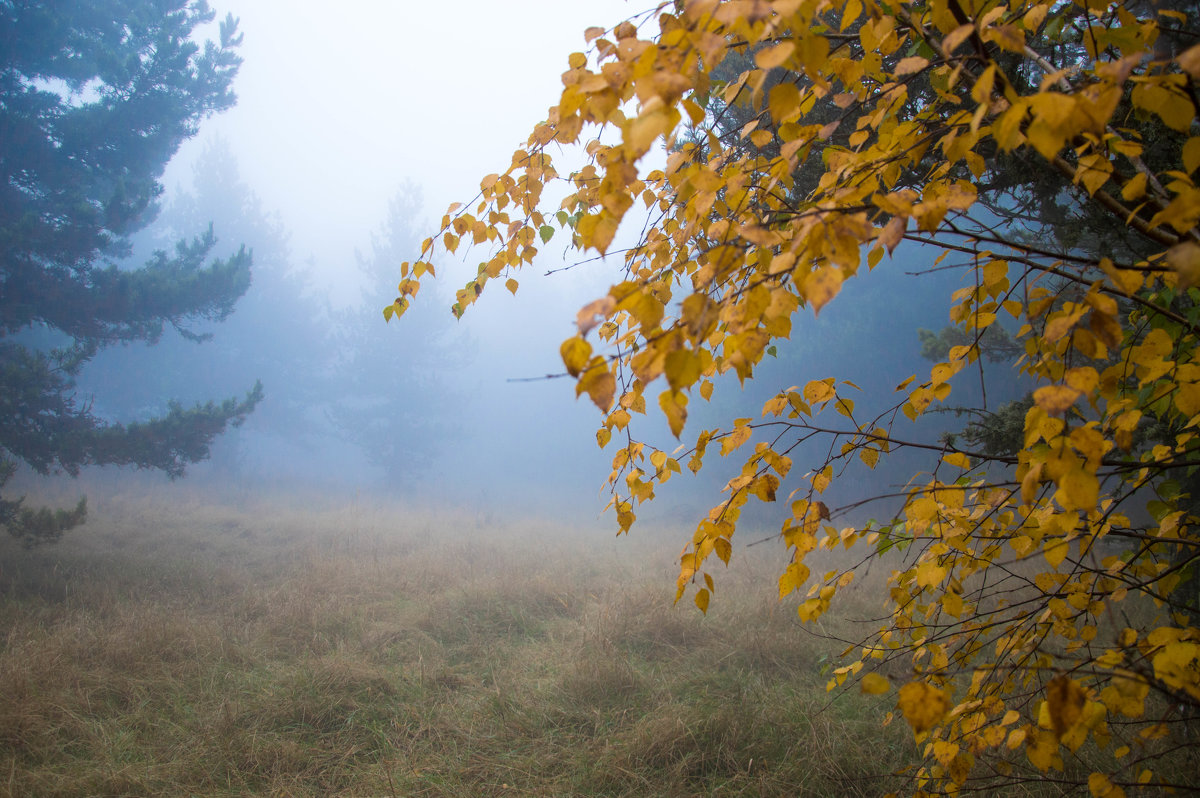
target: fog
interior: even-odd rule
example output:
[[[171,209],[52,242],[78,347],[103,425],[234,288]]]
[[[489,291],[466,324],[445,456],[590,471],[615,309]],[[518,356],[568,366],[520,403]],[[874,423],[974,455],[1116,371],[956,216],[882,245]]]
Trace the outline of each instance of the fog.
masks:
[[[154,346],[134,345],[103,350],[78,382],[97,410],[118,421],[138,420],[161,413],[170,399],[188,404],[242,394],[261,379],[267,396],[245,425],[219,438],[210,460],[192,467],[188,478],[219,490],[295,489],[332,495],[356,492],[491,513],[519,512],[593,524],[604,506],[611,451],[599,451],[593,435],[602,415],[560,375],[559,343],[570,335],[576,310],[618,279],[619,258],[583,263],[556,237],[525,272],[516,297],[494,287],[458,322],[448,313],[454,291],[473,275],[478,250],[461,261],[438,257],[439,278],[403,319],[385,324],[380,310],[393,299],[401,261],[412,260],[450,202],[471,200],[483,175],[505,169],[512,152],[557,99],[568,53],[584,48],[582,31],[590,25],[610,26],[645,9],[627,2],[463,2],[449,18],[437,4],[351,1],[337,8],[276,0],[244,0],[213,5],[239,18],[244,39],[235,108],[209,119],[169,165],[162,213],[134,242],[133,264],[212,223],[223,255],[245,246],[254,251],[253,285],[229,320],[202,330],[213,337],[200,345],[170,332]],[[781,389],[832,375],[862,387],[860,407],[889,407],[896,384],[923,367],[917,328],[939,329],[947,323],[945,299],[959,276],[912,276],[931,258],[918,247],[902,248],[868,276],[852,281],[819,318],[802,309],[793,336],[745,387],[724,378],[710,406],[694,401],[687,434],[760,413],[763,401]],[[645,519],[687,523],[705,513],[740,463],[713,457],[701,476],[676,478],[639,514]],[[832,493],[836,503],[850,503],[902,481],[923,463],[911,457],[876,475],[861,474]],[[677,444],[658,418],[635,419],[636,431],[669,451]],[[797,475],[824,461],[823,449],[797,456]],[[925,425],[961,426],[961,420],[933,417]]]

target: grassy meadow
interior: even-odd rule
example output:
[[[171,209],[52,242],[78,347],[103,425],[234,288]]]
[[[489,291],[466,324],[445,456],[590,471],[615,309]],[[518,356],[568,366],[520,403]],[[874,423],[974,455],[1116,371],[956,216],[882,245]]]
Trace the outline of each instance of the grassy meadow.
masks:
[[[362,503],[303,510],[287,500],[222,505],[175,485],[153,494],[94,496],[89,523],[56,545],[27,552],[6,538],[0,548],[0,796],[267,795],[271,796],[672,795],[877,795],[915,750],[904,724],[879,727],[888,704],[852,692],[832,699],[825,687],[832,646],[800,629],[792,607],[777,601],[769,544],[740,551],[708,614],[671,603],[680,531],[616,539],[608,532],[535,522],[498,524],[472,516],[417,514]]]
[[[214,499],[186,484],[129,491],[91,489],[90,521],[56,545],[26,551],[5,535],[0,541],[0,796],[37,796],[874,796],[913,785],[894,774],[920,754],[904,721],[881,724],[895,697],[825,690],[842,646],[799,625],[792,602],[777,600],[777,545],[738,546],[706,617],[689,604],[672,607],[677,556],[687,531],[635,527],[634,535],[617,539],[607,527],[422,512],[360,500],[304,507],[293,498]],[[878,566],[844,591],[819,630],[833,639],[860,640],[867,630],[856,620],[879,615],[885,576]],[[1168,781],[1194,784],[1200,749],[1190,740],[1164,740]],[[1026,771],[1004,795],[1045,797],[1079,792]],[[1105,758],[1085,749],[1072,768],[1081,779]]]

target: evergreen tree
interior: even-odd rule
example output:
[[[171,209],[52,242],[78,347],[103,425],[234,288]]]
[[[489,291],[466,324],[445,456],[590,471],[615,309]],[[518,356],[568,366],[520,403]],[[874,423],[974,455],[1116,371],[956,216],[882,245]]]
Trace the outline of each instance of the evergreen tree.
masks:
[[[233,106],[231,84],[239,65],[237,23],[230,15],[220,25],[219,42],[199,46],[190,39],[195,28],[215,18],[204,0],[66,0],[52,4],[10,0],[0,3],[0,487],[7,483],[21,461],[38,473],[77,472],[86,465],[132,465],[180,476],[188,464],[205,458],[214,436],[245,418],[262,397],[258,385],[244,398],[186,408],[173,402],[164,415],[136,423],[119,423],[94,415],[91,402],[78,399],[74,383],[80,371],[103,347],[134,341],[156,342],[168,326],[199,341],[190,326],[200,321],[225,319],[250,283],[250,254],[244,249],[226,259],[209,259],[216,239],[211,228],[167,252],[159,251],[141,268],[123,267],[131,236],[154,219],[165,165],[206,116]],[[21,507],[21,501],[0,497],[0,521],[12,534],[29,542],[54,538],[83,519],[85,506],[55,513]]]
[[[155,346],[116,347],[99,354],[80,381],[81,387],[97,396],[96,409],[110,415],[141,419],[162,411],[160,396],[194,400],[212,392],[226,394],[260,379],[267,395],[252,418],[214,450],[210,471],[242,480],[265,474],[274,477],[288,473],[288,458],[279,447],[317,448],[328,444],[329,425],[320,406],[331,391],[323,382],[334,354],[327,309],[312,283],[312,267],[299,265],[291,250],[289,234],[279,216],[267,210],[255,192],[242,180],[238,162],[228,142],[219,137],[207,141],[193,164],[190,184],[173,191],[154,224],[133,239],[134,253],[157,249],[190,230],[211,223],[224,234],[213,255],[232,255],[237,251],[224,246],[224,241],[235,240],[254,252],[254,281],[229,318],[219,323],[204,322],[192,331],[213,335],[213,340],[199,349],[185,337],[168,330]]]
[[[343,439],[362,449],[370,463],[379,469],[391,485],[403,484],[423,491],[429,487],[422,475],[432,467],[436,452],[450,452],[463,445],[473,432],[462,419],[467,405],[462,387],[446,383],[447,365],[461,367],[469,360],[461,335],[451,339],[453,318],[435,301],[417,303],[412,310],[412,323],[390,336],[379,336],[380,308],[395,296],[394,267],[419,246],[417,228],[422,200],[417,187],[405,183],[388,203],[388,213],[380,230],[372,235],[370,254],[356,253],[363,300],[335,314],[333,334],[338,354],[333,364],[333,382],[340,387],[340,397],[329,407],[329,418]]]

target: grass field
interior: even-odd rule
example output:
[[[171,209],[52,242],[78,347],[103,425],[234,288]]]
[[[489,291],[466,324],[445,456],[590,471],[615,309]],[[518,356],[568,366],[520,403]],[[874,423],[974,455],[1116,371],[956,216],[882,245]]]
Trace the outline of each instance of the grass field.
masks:
[[[833,700],[824,688],[831,645],[800,630],[792,608],[776,601],[768,545],[741,552],[706,618],[689,606],[671,607],[679,534],[615,539],[607,532],[536,523],[495,525],[473,517],[418,515],[356,503],[303,511],[284,501],[226,507],[172,486],[157,498],[135,495],[95,500],[89,524],[55,546],[26,552],[5,539],[0,561],[0,796],[225,795],[322,796],[614,795],[876,795],[915,749],[904,727],[879,728],[885,704],[850,692]]]
[[[542,521],[504,522],[467,514],[417,512],[354,500],[338,506],[298,507],[294,499],[223,501],[175,485],[148,493],[94,492],[90,522],[56,545],[26,552],[9,539],[0,539],[0,796],[873,796],[912,785],[892,775],[920,754],[905,723],[881,724],[895,698],[826,692],[829,670],[842,646],[808,632],[775,589],[779,550],[770,544],[738,549],[706,618],[690,605],[671,606],[682,530],[641,529],[619,540],[604,528],[571,528]],[[849,619],[878,615],[884,575],[877,569],[838,597],[842,615],[823,618],[823,633],[858,640],[867,630]],[[1198,748],[1186,740],[1175,759],[1175,783],[1193,782]],[[1073,794],[1033,775],[1006,793],[1013,796]]]

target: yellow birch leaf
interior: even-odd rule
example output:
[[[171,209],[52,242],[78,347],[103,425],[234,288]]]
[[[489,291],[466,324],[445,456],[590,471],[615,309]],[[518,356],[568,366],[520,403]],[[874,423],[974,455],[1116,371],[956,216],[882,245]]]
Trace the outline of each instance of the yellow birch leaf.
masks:
[[[619,226],[619,220],[607,211],[602,210],[598,213],[583,216],[576,225],[576,231],[581,241],[586,246],[594,248],[602,254],[606,252]]]
[[[1081,394],[1077,389],[1065,385],[1052,385],[1038,388],[1034,392],[1034,402],[1048,414],[1055,415],[1063,413],[1074,404]]]
[[[976,30],[973,24],[963,24],[953,30],[944,37],[941,43],[943,54],[948,57]]]
[[[918,565],[916,571],[916,581],[919,586],[932,588],[940,584],[945,578],[947,572],[945,567],[932,560],[928,560]]]
[[[1055,498],[1066,510],[1087,510],[1095,507],[1099,499],[1099,482],[1096,476],[1082,467],[1076,467],[1070,469],[1059,478]]]
[[[1099,375],[1095,368],[1089,366],[1087,367],[1077,367],[1068,369],[1064,375],[1064,380],[1068,386],[1084,394],[1088,394],[1095,390],[1099,383]]]
[[[992,135],[1001,150],[1007,152],[1017,147],[1024,141],[1025,137],[1021,130],[1021,125],[1027,113],[1027,106],[1021,102],[1012,105],[998,117],[992,126]]]
[[[955,757],[950,763],[947,769],[952,782],[956,785],[962,785],[966,783],[975,762],[974,755],[968,752],[964,752]]]
[[[701,359],[697,353],[687,349],[679,349],[669,353],[665,358],[664,373],[671,388],[676,389],[688,388],[700,378],[701,372]]]
[[[764,148],[772,142],[774,138],[774,134],[768,130],[756,130],[749,135],[749,139],[755,147]]]
[[[1182,70],[1187,73],[1194,79],[1200,80],[1200,43],[1187,49],[1176,59]]]
[[[713,542],[714,551],[723,562],[728,565],[732,556],[732,544],[727,538],[721,537],[717,537]]]
[[[1133,270],[1117,269],[1110,258],[1101,258],[1099,265],[1101,269],[1121,292],[1131,296],[1142,287],[1144,280],[1144,275],[1140,272]]]
[[[861,692],[871,695],[877,695],[885,693],[889,690],[891,686],[889,680],[878,673],[869,673],[864,675],[860,683]]]
[[[1012,24],[1001,24],[986,29],[983,33],[983,41],[996,43],[1002,49],[1012,53],[1023,54],[1025,46],[1025,40],[1022,31]]]
[[[1102,773],[1096,772],[1089,775],[1088,782],[1089,790],[1093,798],[1125,798],[1125,793],[1122,788],[1114,784],[1108,776]]]
[[[800,99],[799,89],[794,82],[783,82],[771,88],[768,94],[768,107],[773,118],[780,123],[784,122],[795,113],[799,113]]]
[[[666,417],[672,433],[678,439],[686,423],[688,399],[687,395],[676,389],[671,389],[661,393],[659,397],[659,405]]]
[[[940,763],[943,767],[948,767],[954,758],[958,755],[960,748],[957,744],[946,740],[935,740],[932,744],[931,749],[934,759]]]
[[[811,480],[814,489],[819,493],[823,493],[828,489],[832,482],[832,466],[828,466],[814,474]]]
[[[878,232],[876,240],[887,248],[888,253],[892,254],[897,246],[903,238],[906,230],[908,219],[902,216],[893,216],[883,228]]]
[[[1082,316],[1081,312],[1065,313],[1057,315],[1048,322],[1041,338],[1048,343],[1053,343],[1061,339],[1069,333],[1076,325]]]
[[[1155,676],[1171,688],[1194,695],[1200,695],[1200,671],[1196,670],[1197,661],[1200,657],[1200,644],[1181,641],[1177,641],[1164,646],[1152,658]]]
[[[1069,552],[1070,546],[1067,541],[1061,539],[1057,539],[1052,541],[1046,541],[1043,545],[1043,554],[1048,563],[1055,569],[1059,566]]]
[[[1062,148],[1066,137],[1054,126],[1041,117],[1036,117],[1027,129],[1026,134],[1030,142],[1041,155],[1048,160],[1052,160]]]
[[[1142,197],[1146,194],[1147,177],[1144,172],[1138,172],[1121,188],[1121,198],[1126,201],[1132,201]]]
[[[609,371],[603,358],[595,356],[578,380],[576,387],[576,396],[586,392],[599,409],[606,412],[612,404],[616,388],[615,376]]]
[[[1130,678],[1118,676],[1100,692],[1100,700],[1112,711],[1131,718],[1141,718],[1145,712],[1145,700],[1149,693],[1149,684],[1140,678]]]
[[[880,455],[879,450],[872,448],[865,447],[860,449],[858,453],[860,458],[870,469],[874,469],[879,461]]]
[[[1183,416],[1189,420],[1188,426],[1193,426],[1192,421],[1200,412],[1200,364],[1192,363],[1185,363],[1178,366],[1177,371],[1177,389],[1173,398],[1173,403]]]
[[[771,502],[775,501],[775,497],[779,482],[779,478],[772,474],[764,474],[751,482],[747,488],[747,492],[764,502]]]
[[[578,377],[591,358],[592,346],[579,335],[563,342],[560,348],[560,353],[569,374],[573,377]]]
[[[995,64],[991,64],[984,71],[976,81],[971,90],[971,96],[978,103],[983,104],[987,104],[991,96],[996,74],[996,68]]]
[[[1079,158],[1074,180],[1076,184],[1082,183],[1089,195],[1094,194],[1106,183],[1113,170],[1111,162],[1103,155],[1096,153],[1090,153]]]
[[[814,310],[814,314],[819,315],[820,310],[826,305],[839,293],[843,280],[842,270],[834,266],[826,265],[814,270],[805,280],[803,290],[805,298]]]
[[[795,50],[796,44],[791,41],[785,41],[760,51],[755,56],[755,63],[760,69],[769,70],[783,65],[791,56]]]
[[[920,734],[934,727],[944,718],[950,707],[950,702],[945,692],[923,681],[915,681],[903,685],[898,692],[898,707],[901,712],[916,734]]]
[[[827,606],[828,602],[813,598],[805,600],[797,608],[797,613],[802,622],[806,623],[818,619],[824,612]]]
[[[1044,20],[1049,10],[1047,5],[1037,5],[1027,11],[1022,19],[1022,24],[1025,30],[1033,32],[1039,28]]]
[[[626,144],[637,156],[646,152],[657,138],[667,132],[671,125],[670,116],[659,102],[658,104],[645,110],[629,123],[624,138]]]
[[[783,598],[802,587],[807,581],[810,575],[810,570],[803,562],[792,561],[779,578],[779,598]]]
[[[1190,174],[1196,171],[1200,166],[1200,136],[1196,136],[1189,139],[1184,145],[1181,152],[1183,165],[1186,172]]]
[[[803,391],[804,399],[809,405],[813,405],[827,401],[836,397],[836,391],[833,385],[833,379],[827,379],[823,380],[814,380],[807,383]]]
[[[1031,737],[1027,737],[1026,754],[1031,763],[1043,773],[1052,768],[1060,771],[1062,767],[1062,759],[1059,753],[1059,747],[1058,740],[1050,730],[1036,730]]]
[[[863,8],[861,0],[849,0],[843,9],[839,25],[839,31],[844,31],[862,14]]]
[[[751,437],[752,430],[746,423],[735,424],[735,428],[731,432],[721,439],[721,452],[722,456],[726,456],[741,446]]]
[[[896,66],[893,74],[898,77],[918,73],[927,67],[930,63],[928,59],[918,56],[912,56],[901,59]]]
[[[949,465],[969,470],[972,466],[970,458],[966,454],[958,452],[952,452],[943,456],[942,460]]]

